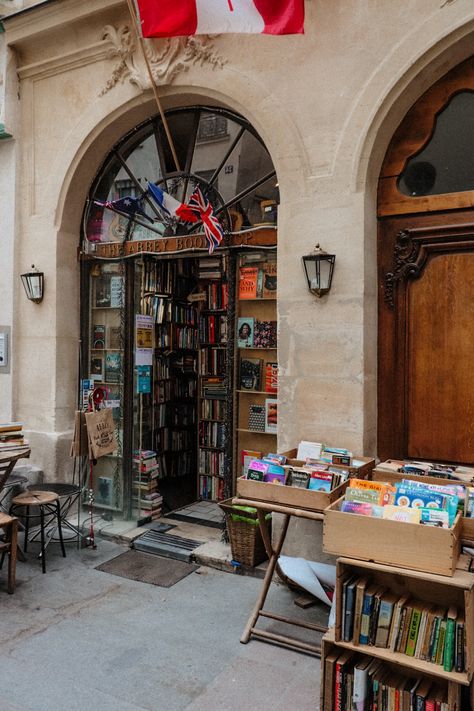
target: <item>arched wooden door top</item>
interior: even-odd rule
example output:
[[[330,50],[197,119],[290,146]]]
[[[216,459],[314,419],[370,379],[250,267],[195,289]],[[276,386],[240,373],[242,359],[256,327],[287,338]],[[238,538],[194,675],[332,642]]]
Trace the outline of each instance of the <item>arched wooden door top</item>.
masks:
[[[419,196],[404,195],[398,188],[398,182],[410,158],[420,153],[432,138],[438,116],[458,93],[469,91],[474,92],[474,56],[456,67],[443,77],[424,93],[408,112],[396,131],[389,146],[382,166],[378,188],[378,217],[414,213],[424,213],[445,210],[470,208],[474,206],[474,190]]]

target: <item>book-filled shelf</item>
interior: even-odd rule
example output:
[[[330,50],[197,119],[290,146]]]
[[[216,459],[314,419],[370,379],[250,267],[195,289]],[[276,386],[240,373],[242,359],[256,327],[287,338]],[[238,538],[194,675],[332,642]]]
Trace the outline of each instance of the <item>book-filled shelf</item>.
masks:
[[[200,499],[217,501],[224,500],[224,480],[228,443],[228,439],[231,435],[227,422],[228,398],[232,395],[229,391],[229,368],[231,364],[228,357],[229,305],[228,258],[221,256],[199,258],[198,267],[199,291],[203,298],[200,302],[199,329],[199,391],[198,414],[199,419],[198,442],[198,493]]]
[[[348,558],[339,558],[337,562],[336,585],[336,619],[334,628],[323,639],[321,702],[322,711],[345,711],[352,708],[388,710],[394,708],[421,711],[461,709],[461,689],[470,685],[473,671],[472,637],[474,621],[474,575],[458,568],[452,576],[443,576]]]
[[[277,287],[277,271],[276,252],[273,250],[243,253],[239,258],[236,271],[235,366],[235,438],[236,442],[234,475],[236,479],[241,475],[242,462],[253,452],[276,451],[278,416],[278,374],[276,305]]]
[[[198,313],[196,306],[186,299],[196,283],[193,260],[183,259],[145,259],[142,263],[138,282],[135,355],[135,376],[138,401],[135,414],[135,451],[140,452],[146,451],[157,467],[157,488],[151,494],[155,494],[155,506],[145,507],[145,499],[133,498],[140,513],[147,512],[152,519],[155,508],[161,512],[163,499],[170,509],[187,504],[192,497],[196,464],[197,415],[196,406],[197,387]],[[140,372],[148,368],[149,377],[140,384]],[[150,334],[150,343],[146,343],[147,327]],[[141,337],[137,336],[140,330],[145,334]]]
[[[112,511],[120,511],[123,507],[123,476],[122,472],[123,446],[123,397],[124,331],[123,312],[125,300],[125,275],[123,266],[115,263],[104,263],[93,267],[89,284],[88,302],[89,306],[88,323],[88,333],[87,368],[82,367],[82,405],[85,410],[89,406],[88,399],[95,388],[99,387],[103,390],[105,406],[112,409],[118,447],[115,452],[99,459],[93,469],[94,504],[97,508]]]

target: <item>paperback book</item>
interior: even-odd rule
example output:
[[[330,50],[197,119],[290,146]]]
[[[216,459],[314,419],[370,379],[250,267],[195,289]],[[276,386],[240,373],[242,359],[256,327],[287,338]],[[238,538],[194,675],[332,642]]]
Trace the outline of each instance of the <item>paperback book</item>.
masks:
[[[240,373],[239,388],[246,390],[260,391],[261,389],[262,359],[254,358],[246,358],[242,357],[240,363]]]
[[[250,317],[239,317],[237,327],[237,346],[240,348],[250,348],[254,347],[254,337],[255,319]]]

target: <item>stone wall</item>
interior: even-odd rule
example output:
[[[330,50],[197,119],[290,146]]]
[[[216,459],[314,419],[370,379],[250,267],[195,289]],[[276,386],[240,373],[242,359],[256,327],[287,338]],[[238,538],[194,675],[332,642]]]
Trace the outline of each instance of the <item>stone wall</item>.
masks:
[[[376,184],[380,165],[391,135],[408,108],[436,79],[472,52],[473,13],[471,0],[443,3],[439,0],[360,2],[307,0],[306,35],[297,37],[225,36],[155,43],[151,58],[165,107],[198,103],[224,105],[243,114],[261,134],[273,158],[280,184],[279,239],[279,334],[281,371],[279,449],[291,448],[301,439],[325,440],[367,455],[376,455]],[[6,40],[20,79],[20,115],[13,146],[0,146],[0,186],[12,180],[15,150],[19,158],[15,192],[10,185],[0,199],[9,202],[8,190],[17,203],[14,246],[2,246],[10,267],[15,264],[14,338],[16,362],[12,414],[29,425],[35,460],[50,478],[70,467],[67,451],[76,399],[79,314],[77,249],[83,204],[95,173],[114,141],[156,110],[144,64],[135,45],[124,0],[60,0],[5,20]],[[317,301],[305,288],[300,256],[312,250],[316,242],[337,255],[333,287],[329,296]],[[28,302],[19,291],[17,274],[34,263],[46,274],[46,297],[40,306]],[[11,294],[11,280],[0,288]]]

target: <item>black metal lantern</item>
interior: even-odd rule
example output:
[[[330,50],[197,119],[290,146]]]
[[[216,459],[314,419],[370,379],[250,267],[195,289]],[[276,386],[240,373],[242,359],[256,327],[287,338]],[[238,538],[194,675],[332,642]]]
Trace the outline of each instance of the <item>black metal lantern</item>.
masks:
[[[319,297],[329,292],[331,286],[335,262],[335,255],[329,254],[322,250],[318,243],[313,252],[302,257],[303,264],[306,276],[309,291]]]
[[[44,292],[44,273],[37,270],[27,273],[21,275],[22,282],[28,299],[36,303],[40,303],[42,301]],[[35,269],[34,264],[31,269]]]

